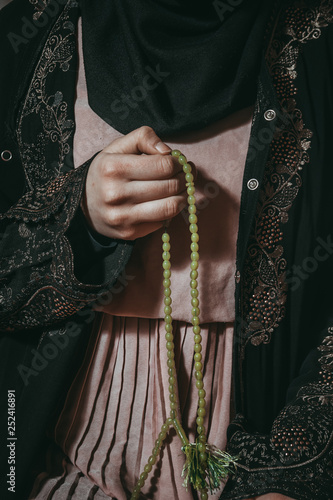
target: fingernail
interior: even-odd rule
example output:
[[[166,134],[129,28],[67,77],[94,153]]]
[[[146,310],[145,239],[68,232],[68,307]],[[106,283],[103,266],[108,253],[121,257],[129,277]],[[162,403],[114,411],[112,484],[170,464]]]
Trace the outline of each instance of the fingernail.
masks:
[[[167,153],[171,151],[171,148],[164,143],[163,142],[159,142],[155,145],[155,149],[156,149],[161,153]]]

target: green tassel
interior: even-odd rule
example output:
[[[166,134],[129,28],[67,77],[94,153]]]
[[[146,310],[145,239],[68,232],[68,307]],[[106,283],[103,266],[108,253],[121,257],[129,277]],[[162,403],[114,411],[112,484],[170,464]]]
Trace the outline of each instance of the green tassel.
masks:
[[[237,458],[232,456],[212,445],[207,444],[206,447],[207,461],[203,462],[200,460],[198,448],[196,443],[191,443],[181,448],[187,458],[182,472],[182,477],[184,477],[184,485],[186,490],[191,483],[194,488],[199,491],[209,489],[211,494],[220,487],[222,481],[226,479],[229,474],[235,472]]]

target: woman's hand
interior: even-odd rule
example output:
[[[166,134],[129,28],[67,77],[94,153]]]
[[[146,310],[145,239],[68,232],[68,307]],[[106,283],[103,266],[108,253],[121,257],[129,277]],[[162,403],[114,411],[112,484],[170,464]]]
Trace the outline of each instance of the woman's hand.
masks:
[[[178,161],[169,154],[171,149],[162,142],[150,127],[141,127],[123,137],[115,140],[94,158],[88,171],[85,191],[82,207],[88,222],[94,230],[103,235],[112,238],[132,240],[146,235],[162,227],[165,220],[173,218],[184,208],[187,196],[185,176]]]

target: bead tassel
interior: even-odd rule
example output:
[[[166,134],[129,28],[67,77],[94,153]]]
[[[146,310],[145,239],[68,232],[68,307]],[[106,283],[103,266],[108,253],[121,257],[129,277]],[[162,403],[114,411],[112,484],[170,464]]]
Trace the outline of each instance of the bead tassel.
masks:
[[[204,389],[200,319],[198,284],[199,239],[197,221],[195,200],[195,189],[193,181],[192,169],[185,156],[179,150],[172,150],[171,155],[177,158],[179,162],[183,167],[187,183],[189,222],[189,230],[191,234],[191,261],[190,282],[193,332],[194,336],[194,354],[196,386],[198,391],[198,402],[196,423],[197,427],[197,437],[195,443],[190,443],[178,417],[178,407],[176,384],[177,378],[174,357],[174,349],[172,319],[170,244],[170,237],[166,229],[162,236],[163,281],[164,291],[165,335],[168,361],[170,416],[163,425],[151,455],[132,493],[131,500],[138,499],[149,473],[156,461],[170,426],[174,427],[182,445],[182,450],[185,456],[185,464],[183,468],[184,485],[187,489],[191,484],[200,494],[201,500],[208,500],[208,490],[212,493],[217,489],[228,474],[235,471],[237,459],[213,446],[207,444],[206,431],[204,424],[204,418],[206,414],[206,393]]]

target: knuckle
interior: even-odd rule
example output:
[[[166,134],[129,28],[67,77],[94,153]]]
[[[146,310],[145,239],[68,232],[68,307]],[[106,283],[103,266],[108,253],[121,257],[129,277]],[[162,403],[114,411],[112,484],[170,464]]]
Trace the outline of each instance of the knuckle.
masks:
[[[174,165],[171,156],[162,156],[160,159],[160,169],[163,175],[167,177],[169,177],[173,175],[174,171]]]
[[[106,200],[108,204],[113,205],[118,205],[124,202],[124,195],[121,189],[117,188],[117,186],[111,186],[113,187],[109,187],[106,191]]]
[[[121,238],[125,240],[133,240],[136,238],[136,234],[134,228],[130,226],[123,228],[120,232]]]
[[[105,177],[109,176],[113,169],[113,164],[110,160],[110,154],[101,151],[100,155],[99,168],[99,172],[101,176]]]
[[[168,180],[168,194],[171,195],[177,194],[180,190],[180,180],[177,178],[173,178]]]
[[[179,204],[177,200],[175,199],[167,199],[165,205],[165,218],[167,219],[175,217],[178,214],[179,210]]]
[[[121,210],[118,210],[113,208],[108,210],[107,221],[106,221],[109,226],[116,228],[121,228],[125,223],[125,219],[124,215]]]
[[[141,137],[145,139],[145,138],[149,137],[154,134],[155,136],[155,133],[151,126],[143,125],[145,126],[141,126],[138,130],[138,132],[140,136]]]

